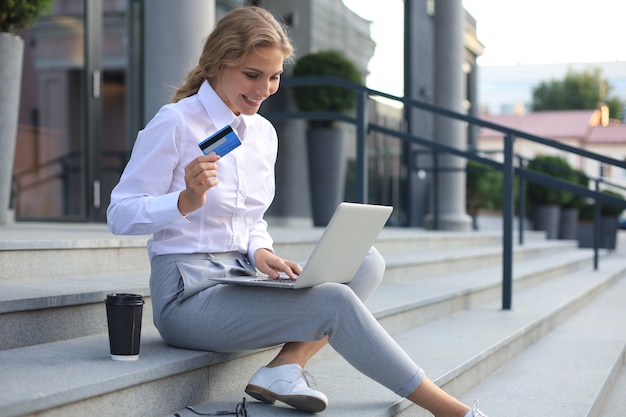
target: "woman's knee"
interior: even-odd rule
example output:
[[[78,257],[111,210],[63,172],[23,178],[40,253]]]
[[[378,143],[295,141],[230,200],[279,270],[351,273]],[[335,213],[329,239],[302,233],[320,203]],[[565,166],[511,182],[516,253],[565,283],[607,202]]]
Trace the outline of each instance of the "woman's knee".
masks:
[[[309,308],[318,309],[318,314],[323,315],[328,312],[332,317],[337,307],[341,306],[346,306],[354,304],[362,304],[357,294],[349,286],[342,284],[329,282],[316,286],[311,289],[310,300],[315,300],[313,303],[315,307],[309,306]]]
[[[385,270],[385,260],[376,248],[372,247],[369,251],[356,273],[352,281],[348,284],[361,300],[364,301],[370,297],[373,292],[379,285],[383,278]]]
[[[367,270],[369,270],[371,274],[380,279],[381,281],[385,271],[386,265],[385,261],[383,257],[375,247],[371,247],[363,262]]]

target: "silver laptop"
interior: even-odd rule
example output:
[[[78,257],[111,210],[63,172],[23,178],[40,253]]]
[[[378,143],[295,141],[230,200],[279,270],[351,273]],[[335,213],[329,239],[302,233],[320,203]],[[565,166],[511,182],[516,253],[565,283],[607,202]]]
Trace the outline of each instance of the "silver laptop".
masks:
[[[342,202],[337,208],[297,280],[293,281],[286,276],[274,280],[264,275],[260,276],[227,277],[211,278],[216,281],[245,285],[262,286],[294,289],[311,287],[326,282],[346,283],[351,280],[392,212],[393,208],[389,206],[373,205]]]

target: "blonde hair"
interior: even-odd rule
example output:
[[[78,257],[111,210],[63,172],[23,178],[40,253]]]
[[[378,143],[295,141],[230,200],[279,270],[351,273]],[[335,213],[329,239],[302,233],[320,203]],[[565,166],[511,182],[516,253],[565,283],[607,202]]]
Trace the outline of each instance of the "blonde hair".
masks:
[[[259,7],[254,6],[237,8],[231,11],[218,21],[215,27],[206,40],[197,66],[189,71],[172,97],[172,101],[176,102],[197,93],[205,79],[212,85],[220,70],[225,66],[235,67],[241,65],[248,54],[256,48],[263,47],[277,47],[281,49],[284,55],[285,61],[290,61],[294,53],[294,47],[287,34],[286,27],[277,21],[271,13]]]

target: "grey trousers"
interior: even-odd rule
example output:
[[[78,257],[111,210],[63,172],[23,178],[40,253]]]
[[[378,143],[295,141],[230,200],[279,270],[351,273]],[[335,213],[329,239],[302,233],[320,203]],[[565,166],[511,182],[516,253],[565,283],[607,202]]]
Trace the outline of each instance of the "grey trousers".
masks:
[[[286,342],[313,341],[328,336],[329,344],[356,369],[401,396],[406,397],[416,389],[424,377],[424,372],[380,325],[364,304],[382,280],[385,267],[384,258],[372,247],[352,280],[347,284],[326,283],[312,288],[293,290],[223,284],[211,281],[210,277],[230,275],[252,275],[256,272],[244,255],[235,252],[220,254],[177,254],[156,256],[152,259],[150,285],[155,324],[166,343],[181,348],[220,352],[235,352],[279,345]]]

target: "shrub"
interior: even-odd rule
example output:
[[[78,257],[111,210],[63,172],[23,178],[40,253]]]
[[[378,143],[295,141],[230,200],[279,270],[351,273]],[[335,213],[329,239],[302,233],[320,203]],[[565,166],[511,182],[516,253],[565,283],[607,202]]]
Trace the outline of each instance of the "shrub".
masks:
[[[468,161],[466,171],[466,206],[469,215],[476,215],[480,208],[495,210],[501,208],[502,204],[502,197],[503,177],[501,172],[494,169],[487,165],[472,161]]]
[[[588,221],[593,221],[595,203],[586,202],[580,207],[579,216],[579,220]],[[623,209],[619,207],[606,204],[601,204],[600,212],[601,216],[618,216],[622,213]],[[624,198],[622,194],[610,190],[601,190],[601,192],[622,199]]]
[[[601,204],[601,214],[604,216],[619,216],[624,209],[622,207],[605,204]],[[623,195],[620,193],[605,189],[605,190],[600,191],[606,194],[620,199],[624,199]]]
[[[312,86],[300,86],[292,88],[294,100],[298,108],[302,111],[325,111],[343,113],[353,109],[357,103],[354,90],[334,85],[314,85]],[[331,50],[308,53],[298,59],[295,64],[292,73],[292,77],[332,76],[356,83],[361,83],[361,76],[355,64],[338,51]],[[324,125],[331,125],[332,121],[320,121]]]
[[[566,205],[572,198],[573,194],[558,188],[542,184],[532,181],[528,181],[527,188],[527,195],[528,201],[532,206],[543,205]],[[574,182],[578,179],[573,174],[574,171],[563,157],[544,155],[538,155],[528,163],[526,169],[539,172],[554,177]]]
[[[566,192],[568,197],[568,201],[564,205],[564,207],[571,208],[575,208],[580,209],[586,202],[586,197],[577,194]],[[589,179],[583,170],[572,170],[572,174],[573,182],[586,188],[590,187],[589,186]]]
[[[0,3],[0,32],[7,32],[11,33],[17,30],[25,28],[38,20],[41,15],[49,12],[53,0],[2,0]]]

